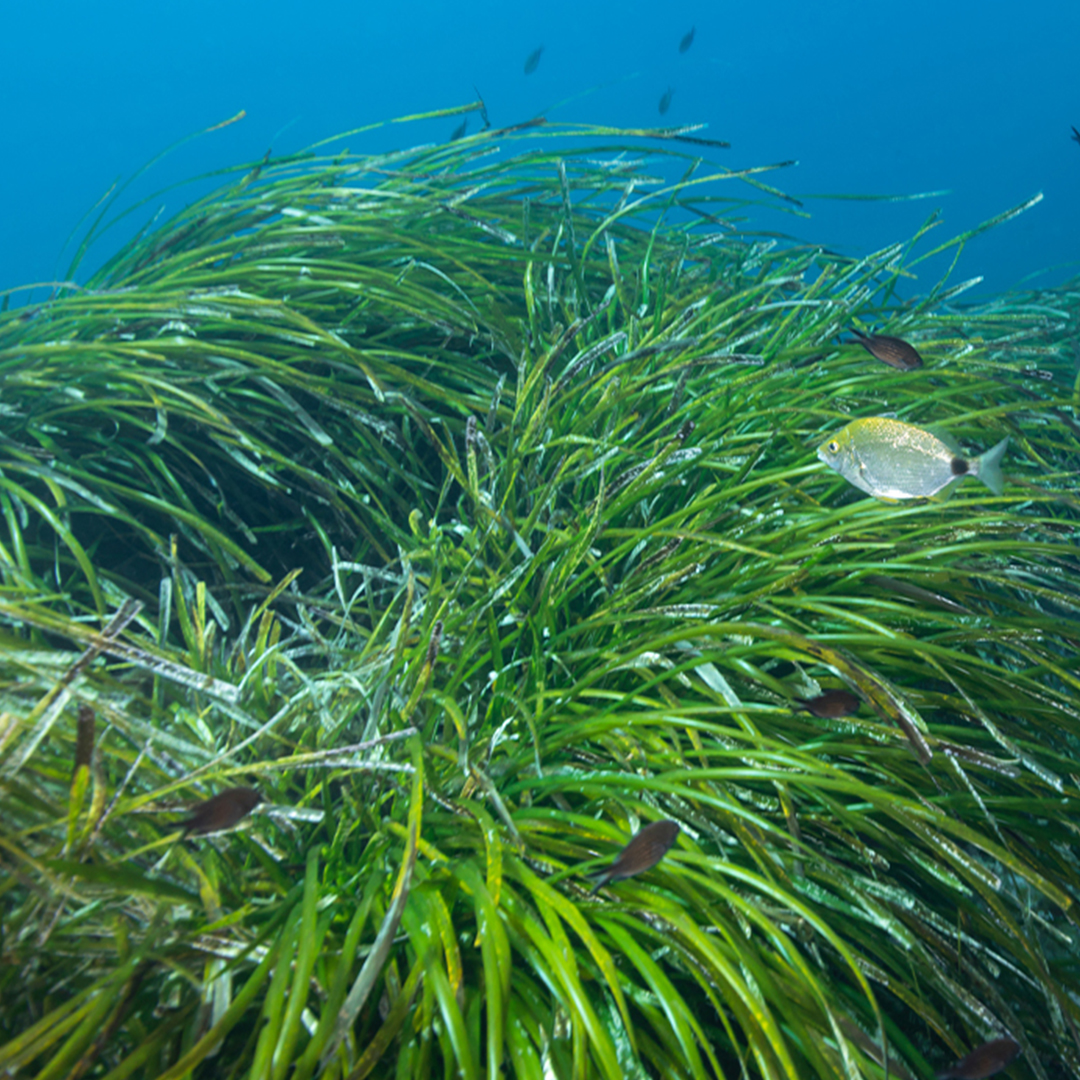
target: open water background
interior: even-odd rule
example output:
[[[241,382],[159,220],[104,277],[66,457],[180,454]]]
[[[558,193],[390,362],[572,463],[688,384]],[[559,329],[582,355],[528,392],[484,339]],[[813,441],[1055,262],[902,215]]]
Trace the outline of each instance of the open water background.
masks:
[[[764,177],[796,196],[817,193],[907,193],[948,190],[928,200],[897,204],[808,201],[808,219],[763,212],[754,222],[854,255],[909,236],[935,208],[945,215],[934,239],[943,240],[1041,191],[1045,200],[1025,215],[976,240],[964,254],[956,279],[984,275],[983,293],[1059,282],[1080,272],[1080,145],[1071,139],[1070,124],[1080,128],[1080,1],[1062,0],[1028,3],[910,0],[902,5],[852,0],[750,2],[559,0],[525,5],[499,0],[379,3],[325,0],[317,6],[262,0],[73,3],[69,0],[1,1],[0,100],[4,105],[4,136],[0,149],[0,290],[65,277],[73,247],[63,248],[72,229],[118,178],[126,179],[170,144],[246,109],[246,119],[192,141],[159,162],[125,193],[124,205],[208,170],[295,151],[340,132],[397,116],[469,102],[479,87],[496,127],[536,116],[634,127],[708,122],[707,136],[732,142],[715,160],[734,168],[796,158],[799,166]],[[98,245],[75,277],[80,280],[160,208],[168,216],[207,187],[175,189],[151,200]],[[448,139],[458,120],[389,127],[345,140],[352,151],[373,151]],[[524,59],[539,45],[546,47],[535,74],[523,74]],[[696,40],[684,55],[677,46],[692,25]],[[666,117],[657,106],[668,87],[674,91]],[[933,275],[923,273],[911,291],[928,290]],[[46,293],[13,293],[14,305]]]

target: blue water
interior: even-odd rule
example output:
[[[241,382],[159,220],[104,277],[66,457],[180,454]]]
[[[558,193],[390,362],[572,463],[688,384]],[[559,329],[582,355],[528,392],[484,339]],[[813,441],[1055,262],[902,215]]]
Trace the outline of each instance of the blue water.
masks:
[[[1021,4],[940,0],[885,5],[853,0],[752,3],[560,1],[528,5],[489,0],[380,4],[326,0],[318,6],[244,0],[16,4],[8,0],[0,11],[0,102],[4,103],[0,209],[0,290],[65,276],[73,249],[64,242],[83,216],[112,186],[181,138],[247,110],[245,119],[192,141],[159,162],[124,194],[127,204],[197,173],[297,150],[341,131],[397,116],[469,102],[479,86],[496,127],[533,117],[632,126],[708,122],[706,135],[733,143],[715,159],[733,168],[797,158],[800,165],[764,178],[793,194],[949,192],[911,204],[808,201],[809,219],[762,212],[753,222],[857,255],[909,236],[935,208],[946,218],[933,236],[940,241],[1042,191],[1045,199],[1025,215],[974,241],[963,256],[959,277],[984,276],[983,293],[1057,283],[1080,272],[1080,145],[1071,139],[1070,125],[1080,126],[1080,1],[1068,0]],[[456,119],[384,128],[346,141],[354,152],[449,138]],[[182,188],[152,200],[129,221],[140,226],[159,208],[175,213],[193,194]],[[83,279],[131,230],[126,223],[94,250],[75,278]],[[546,47],[535,74],[523,74],[525,57],[540,44]],[[678,42],[693,24],[697,32],[691,49],[680,55]],[[669,86],[674,91],[667,116],[658,115],[658,102]],[[933,283],[926,274],[910,288],[922,292]]]

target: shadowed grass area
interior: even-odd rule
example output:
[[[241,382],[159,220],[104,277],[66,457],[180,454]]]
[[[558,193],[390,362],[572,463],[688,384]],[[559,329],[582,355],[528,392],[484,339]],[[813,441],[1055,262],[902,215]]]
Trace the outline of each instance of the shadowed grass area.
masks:
[[[125,247],[82,288],[0,316],[1,809],[0,1068],[36,1077],[736,1077],[885,1076],[928,1077],[983,1040],[1006,1032],[1025,1049],[1010,1076],[1063,1077],[1080,1069],[1076,830],[1080,792],[1077,286],[961,308],[949,279],[906,301],[899,288],[931,253],[961,249],[979,229],[922,254],[921,237],[857,261],[746,232],[742,217],[757,199],[791,205],[767,170],[736,173],[627,133],[537,125],[379,157],[308,157],[258,166]],[[815,446],[854,417],[886,414],[946,431],[975,453],[1010,435],[1003,497],[969,479],[946,501],[885,504],[866,498],[816,460]],[[646,822],[678,820],[682,836],[658,867],[589,895],[586,877]],[[254,783],[268,801],[234,834],[179,841],[179,810],[219,790]],[[916,342],[926,367],[895,372],[839,337],[852,324]],[[841,686],[859,692],[859,713],[830,721],[801,710],[796,699]]]

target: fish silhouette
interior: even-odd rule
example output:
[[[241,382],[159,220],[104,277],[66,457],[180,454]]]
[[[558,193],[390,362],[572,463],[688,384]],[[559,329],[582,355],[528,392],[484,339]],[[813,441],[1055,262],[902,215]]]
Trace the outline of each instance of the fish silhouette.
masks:
[[[802,707],[819,718],[838,718],[854,714],[860,706],[861,702],[860,698],[849,691],[837,689],[827,691],[820,695],[811,699],[796,699]]]
[[[483,122],[483,130],[487,130],[491,127],[485,103],[478,89],[474,86],[475,91],[479,102],[481,118]]]
[[[537,70],[544,48],[543,44],[527,56],[524,66],[524,73],[528,75],[533,73]]]
[[[193,835],[201,835],[220,831],[234,827],[256,807],[263,800],[258,791],[249,787],[237,787],[228,789],[193,807],[189,819],[179,823],[184,829],[184,836]]]
[[[1019,1056],[1021,1049],[1018,1043],[1006,1036],[984,1043],[947,1070],[937,1074],[937,1080],[985,1080],[1003,1070]]]
[[[1073,133],[1072,139],[1080,145],[1080,133],[1075,126],[1071,126]]]
[[[674,91],[672,88],[668,88],[659,101],[658,110],[661,115],[666,114],[669,110]]]
[[[462,138],[466,133],[468,121],[466,117],[461,123],[453,132],[450,137],[450,141],[456,141]]]
[[[679,53],[686,53],[694,41],[695,31],[695,27],[692,27],[689,32],[684,35],[679,44]]]
[[[607,867],[589,872],[588,876],[598,876],[597,882],[589,895],[594,895],[605,884],[631,877],[651,869],[661,860],[677,839],[680,829],[679,824],[671,820],[660,820],[643,827],[618,854],[612,864]]]
[[[923,366],[923,360],[914,347],[902,339],[885,335],[865,334],[853,327],[851,332],[859,339],[859,343],[876,358],[889,365],[900,370],[914,370]]]

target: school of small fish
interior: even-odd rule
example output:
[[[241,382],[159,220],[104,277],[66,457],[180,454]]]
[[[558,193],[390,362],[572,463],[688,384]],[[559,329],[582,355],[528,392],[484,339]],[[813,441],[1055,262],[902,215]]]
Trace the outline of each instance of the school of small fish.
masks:
[[[524,75],[530,75],[536,72],[545,46],[541,45],[528,54],[523,66]],[[691,48],[695,39],[696,27],[692,26],[680,39],[678,45],[678,54],[684,54]],[[675,88],[669,86],[659,98],[658,111],[661,115],[666,115],[671,106]],[[454,137],[460,138],[461,134]]]

